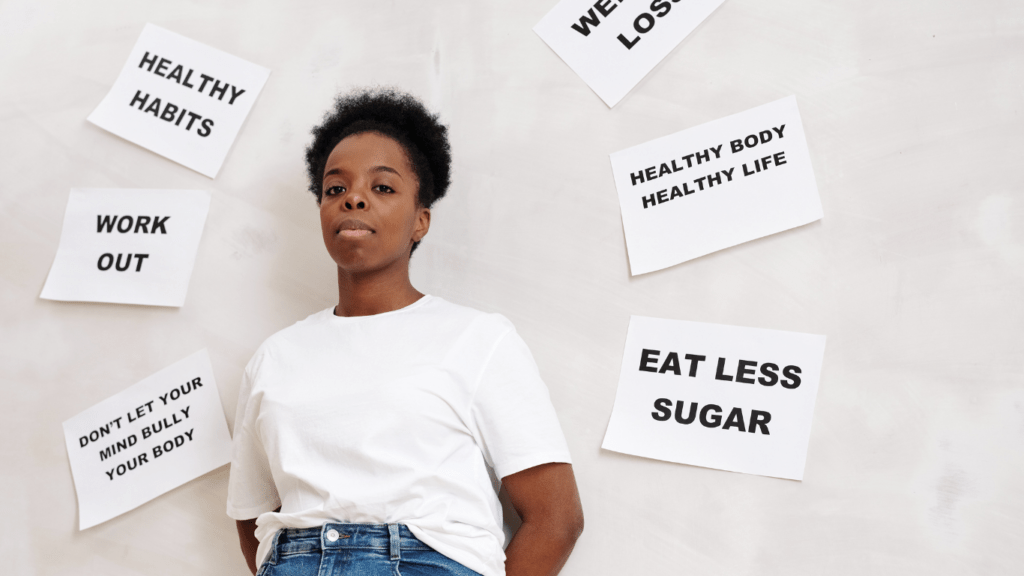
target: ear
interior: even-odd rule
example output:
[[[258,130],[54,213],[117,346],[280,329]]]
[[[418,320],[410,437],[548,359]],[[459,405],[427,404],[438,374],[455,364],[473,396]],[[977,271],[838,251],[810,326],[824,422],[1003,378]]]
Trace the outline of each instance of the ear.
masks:
[[[429,232],[431,213],[430,208],[419,208],[419,210],[412,237],[414,242],[418,242]]]

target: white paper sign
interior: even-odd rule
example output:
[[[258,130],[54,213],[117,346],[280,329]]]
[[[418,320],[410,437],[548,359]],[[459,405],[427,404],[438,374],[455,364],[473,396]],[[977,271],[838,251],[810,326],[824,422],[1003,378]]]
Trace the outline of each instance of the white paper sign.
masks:
[[[771,330],[633,316],[629,325],[615,405],[602,447],[609,450],[678,463],[795,480],[802,480],[825,343],[825,336]]]
[[[270,73],[268,69],[151,24],[147,24],[112,89],[88,118],[93,124],[211,178],[216,176],[230,148]]]
[[[658,0],[636,3],[619,0],[562,0],[534,27],[534,31],[586,82],[609,107],[613,107],[670,52],[725,0]]]
[[[168,491],[229,462],[231,455],[231,441],[208,354],[204,349],[170,366],[62,423],[79,505],[80,531],[96,525],[135,508]]]
[[[183,306],[200,239],[210,205],[210,193],[199,190],[86,189],[72,189],[67,205],[61,238],[55,259],[40,297],[53,300],[100,302],[169,306]]]
[[[620,206],[632,276],[662,269],[712,252],[818,220],[823,214],[796,100],[792,96],[747,111],[666,136],[610,155]]]

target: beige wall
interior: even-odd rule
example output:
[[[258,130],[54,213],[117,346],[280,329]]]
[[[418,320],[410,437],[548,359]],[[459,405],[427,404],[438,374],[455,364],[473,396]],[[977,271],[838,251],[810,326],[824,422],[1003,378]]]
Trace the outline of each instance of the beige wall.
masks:
[[[576,461],[588,527],[564,573],[568,575],[627,574],[1010,574],[1024,562],[1024,450],[1024,194],[1024,3],[1004,1],[729,0],[612,111],[530,30],[555,0],[411,2],[180,2],[9,0],[0,3],[0,381],[2,571],[13,575],[245,574],[232,523],[224,514],[226,466],[105,524],[79,533],[76,502],[60,422],[200,348],[208,347],[230,422],[242,368],[257,345],[272,332],[336,301],[332,264],[322,247],[314,201],[306,192],[302,154],[308,132],[339,89],[369,83],[397,84],[419,94],[451,123],[456,179],[412,265],[414,282],[423,291],[510,317],[531,346],[550,388]],[[825,334],[828,344],[803,483],[663,463],[601,451],[630,313]],[[789,95],[797,94],[824,207],[823,221],[631,279],[607,153]],[[37,298],[56,249],[70,187],[202,188],[214,194],[186,305],[179,309],[43,301]],[[109,89],[146,21],[162,26],[272,69],[271,76],[217,179],[211,180],[89,125],[84,119]]]

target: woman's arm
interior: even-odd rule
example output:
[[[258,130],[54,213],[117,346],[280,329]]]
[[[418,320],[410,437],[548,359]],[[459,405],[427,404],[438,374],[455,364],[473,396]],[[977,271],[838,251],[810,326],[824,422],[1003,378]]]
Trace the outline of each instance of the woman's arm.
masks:
[[[508,545],[506,551],[506,576],[554,576],[558,573],[566,561],[583,529],[583,513],[572,466],[564,463],[548,463],[506,476],[502,480],[513,506],[522,519],[522,524]]]
[[[236,520],[236,526],[240,544],[243,555],[249,568],[253,575],[257,573],[256,560],[256,555],[259,542],[255,535],[256,525],[256,518],[249,520]]]

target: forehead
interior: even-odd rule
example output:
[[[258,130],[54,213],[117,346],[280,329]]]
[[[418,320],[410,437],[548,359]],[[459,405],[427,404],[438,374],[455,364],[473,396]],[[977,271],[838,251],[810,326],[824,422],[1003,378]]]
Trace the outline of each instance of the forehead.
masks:
[[[411,162],[405,149],[397,140],[377,132],[368,131],[350,135],[341,140],[330,153],[324,167],[325,173],[336,167],[353,164],[369,167],[386,166],[394,169],[403,174],[412,174]]]

